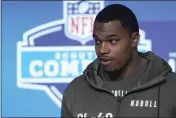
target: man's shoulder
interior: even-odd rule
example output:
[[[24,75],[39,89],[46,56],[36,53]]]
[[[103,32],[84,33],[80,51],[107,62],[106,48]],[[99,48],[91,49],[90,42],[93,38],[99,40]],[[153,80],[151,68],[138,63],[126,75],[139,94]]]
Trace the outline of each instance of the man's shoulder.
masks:
[[[172,104],[176,105],[176,73],[172,72],[171,72],[167,74],[166,79],[166,81],[163,85],[162,83],[161,90],[161,95],[160,93],[162,100],[163,98],[164,102],[167,102],[164,104]]]
[[[166,79],[169,83],[175,82],[176,82],[176,73],[175,72],[171,72],[167,74]],[[174,84],[176,83],[172,83]]]
[[[75,78],[69,83],[64,91],[64,95],[69,94],[72,92],[72,93],[79,90],[79,89],[83,89],[81,88],[85,86],[85,79],[83,78],[85,78],[84,74],[81,75]]]
[[[176,73],[172,72],[168,73],[166,77],[164,78],[166,78],[166,82],[163,87],[165,87],[163,88],[167,91],[172,91],[171,94],[172,92],[176,93]]]

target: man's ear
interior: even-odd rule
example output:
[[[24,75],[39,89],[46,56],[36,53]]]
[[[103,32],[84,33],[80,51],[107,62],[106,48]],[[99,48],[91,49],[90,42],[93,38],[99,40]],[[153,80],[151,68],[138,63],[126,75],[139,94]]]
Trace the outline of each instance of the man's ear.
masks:
[[[138,32],[136,32],[132,34],[132,47],[137,47],[139,39],[140,39],[140,36]]]

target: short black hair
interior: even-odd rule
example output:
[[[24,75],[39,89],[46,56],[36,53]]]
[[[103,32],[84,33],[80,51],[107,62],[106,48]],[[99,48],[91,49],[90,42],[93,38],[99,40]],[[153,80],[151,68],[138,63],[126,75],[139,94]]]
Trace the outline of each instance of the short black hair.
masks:
[[[119,4],[114,4],[107,6],[100,11],[97,15],[95,19],[95,21],[102,23],[105,23],[110,21],[119,20],[124,28],[128,30],[131,34],[134,32],[138,32],[139,34],[139,27],[137,19],[134,13],[127,7],[123,5]]]

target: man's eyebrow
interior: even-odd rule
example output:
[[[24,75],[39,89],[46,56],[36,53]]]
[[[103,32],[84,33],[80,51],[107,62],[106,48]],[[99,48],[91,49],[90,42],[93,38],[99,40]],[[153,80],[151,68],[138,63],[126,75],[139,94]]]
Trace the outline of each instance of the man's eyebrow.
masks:
[[[116,34],[111,34],[107,36],[105,37],[107,38],[116,37],[120,37]]]

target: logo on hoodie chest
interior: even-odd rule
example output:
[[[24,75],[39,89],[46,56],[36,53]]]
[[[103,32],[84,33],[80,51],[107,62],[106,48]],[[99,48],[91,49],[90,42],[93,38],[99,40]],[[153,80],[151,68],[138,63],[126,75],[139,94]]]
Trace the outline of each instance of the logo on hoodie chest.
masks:
[[[157,108],[157,101],[149,100],[131,100],[130,105],[130,107],[139,107],[142,108],[140,107],[151,108]]]
[[[115,97],[122,97],[126,94],[127,94],[128,91],[124,90],[112,90],[112,94],[113,93]]]

